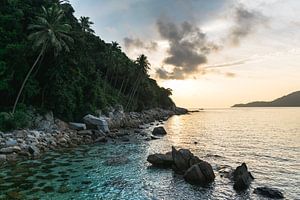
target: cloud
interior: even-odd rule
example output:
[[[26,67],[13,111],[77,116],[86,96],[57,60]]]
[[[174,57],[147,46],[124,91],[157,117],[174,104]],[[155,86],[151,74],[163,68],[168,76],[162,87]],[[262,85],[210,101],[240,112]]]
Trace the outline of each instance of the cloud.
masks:
[[[167,51],[168,55],[164,60],[163,63],[174,67],[172,71],[161,70],[157,70],[158,76],[163,79],[183,79],[188,76],[198,71],[198,67],[202,64],[207,63],[207,56],[211,51],[215,51],[219,49],[219,47],[213,43],[208,41],[205,34],[197,26],[186,21],[179,25],[172,22],[168,22],[164,20],[160,19],[157,21],[157,25],[160,36],[164,39],[168,41],[170,47]]]
[[[123,39],[124,43],[126,49],[132,49],[136,48],[141,49],[146,49],[150,51],[154,51],[156,50],[158,45],[157,43],[153,41],[146,43],[141,40],[138,38],[132,38],[126,37]]]
[[[252,33],[256,31],[257,27],[261,26],[262,25],[266,25],[268,22],[268,18],[261,13],[257,11],[251,10],[249,10],[245,8],[241,5],[239,5],[239,6],[235,8],[234,17],[234,24],[230,31],[229,36],[229,37],[231,44],[235,45],[239,45],[240,44],[240,40],[246,37]]]
[[[228,67],[240,65],[244,64],[251,59],[243,59],[245,60],[232,61],[234,62],[221,63],[217,64],[209,65],[206,66],[205,69],[210,68],[217,68]]]

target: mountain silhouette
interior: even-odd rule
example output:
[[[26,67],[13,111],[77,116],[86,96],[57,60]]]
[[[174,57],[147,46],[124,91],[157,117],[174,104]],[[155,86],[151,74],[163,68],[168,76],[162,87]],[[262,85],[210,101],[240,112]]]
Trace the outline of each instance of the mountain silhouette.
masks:
[[[258,101],[252,102],[245,104],[236,104],[231,107],[300,107],[300,91],[296,91],[287,95],[268,102],[264,101]]]

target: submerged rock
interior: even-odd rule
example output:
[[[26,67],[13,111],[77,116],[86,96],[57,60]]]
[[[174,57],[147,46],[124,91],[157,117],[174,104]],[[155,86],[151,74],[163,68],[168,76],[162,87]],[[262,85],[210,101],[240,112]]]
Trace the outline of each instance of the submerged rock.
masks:
[[[243,165],[237,167],[235,171],[233,172],[234,188],[236,190],[244,190],[248,188],[254,178],[250,172],[249,172],[247,167],[245,163],[241,164]]]
[[[192,166],[185,172],[184,177],[184,178],[188,183],[197,185],[204,186],[214,181],[215,177],[212,167],[208,162],[202,161]]]
[[[261,195],[265,197],[276,199],[283,199],[284,197],[284,196],[278,189],[266,187],[257,187],[254,191],[255,194],[257,194]]]
[[[166,135],[167,133],[165,129],[163,128],[165,127],[155,127],[152,132],[152,133],[154,136],[161,135]]]
[[[154,166],[158,167],[167,168],[171,167],[174,163],[173,161],[172,154],[173,153],[169,152],[165,154],[157,154],[149,155],[147,159],[147,161],[151,163]]]
[[[115,158],[111,158],[107,160],[104,164],[108,166],[114,166],[123,165],[129,163],[129,159],[126,157],[113,157]]]

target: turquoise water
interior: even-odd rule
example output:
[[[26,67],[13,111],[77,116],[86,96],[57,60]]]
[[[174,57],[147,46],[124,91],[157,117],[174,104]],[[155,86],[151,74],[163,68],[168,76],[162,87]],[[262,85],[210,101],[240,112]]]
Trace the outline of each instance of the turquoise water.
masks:
[[[0,169],[0,199],[4,199],[10,195],[22,199],[120,199],[144,200],[201,199],[264,199],[252,193],[255,187],[265,185],[278,188],[282,191],[287,199],[300,199],[300,108],[244,108],[242,109],[221,109],[209,110],[189,115],[175,116],[168,120],[164,125],[168,133],[163,139],[146,142],[142,137],[138,137],[130,142],[121,142],[83,146],[63,152],[51,152],[45,155],[42,159],[26,161]],[[217,178],[213,184],[205,188],[190,185],[183,181],[181,177],[175,175],[171,170],[151,168],[146,159],[149,154],[153,153],[170,151],[172,145],[179,148],[188,148],[196,155],[212,164]],[[229,179],[221,177],[218,171],[221,165],[227,165],[234,168],[242,162],[246,162],[255,179],[248,191],[236,194]],[[198,144],[194,144],[196,140]]]

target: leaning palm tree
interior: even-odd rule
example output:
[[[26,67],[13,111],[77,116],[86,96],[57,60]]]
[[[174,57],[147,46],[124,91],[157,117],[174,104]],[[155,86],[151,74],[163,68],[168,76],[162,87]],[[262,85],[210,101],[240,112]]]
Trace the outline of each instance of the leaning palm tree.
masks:
[[[28,29],[33,31],[28,37],[29,40],[33,42],[33,48],[40,51],[39,55],[30,69],[27,74],[25,78],[19,91],[13,107],[12,114],[14,114],[16,107],[20,97],[25,85],[33,70],[37,64],[41,59],[43,54],[45,53],[47,49],[51,47],[54,51],[56,57],[61,50],[69,51],[68,42],[73,42],[73,39],[68,35],[72,27],[70,25],[63,22],[64,13],[59,4],[55,4],[47,9],[42,6],[42,11],[41,15],[37,17],[35,24],[29,25]]]
[[[89,33],[93,33],[95,32],[91,27],[91,25],[95,24],[89,20],[91,19],[89,17],[85,17],[81,16],[79,20],[82,31]]]
[[[149,77],[148,73],[148,69],[149,71],[151,65],[148,60],[146,56],[143,54],[136,59],[135,63],[136,65],[139,69],[138,75],[136,80],[132,88],[131,92],[129,96],[129,99],[125,108],[127,109],[127,108],[129,109],[132,102],[134,98],[137,91],[138,90],[141,83],[146,77]]]

